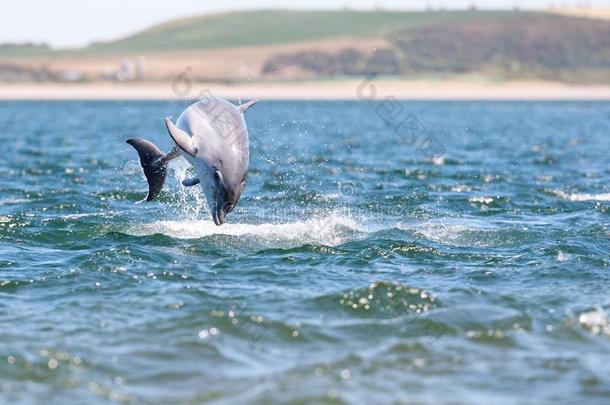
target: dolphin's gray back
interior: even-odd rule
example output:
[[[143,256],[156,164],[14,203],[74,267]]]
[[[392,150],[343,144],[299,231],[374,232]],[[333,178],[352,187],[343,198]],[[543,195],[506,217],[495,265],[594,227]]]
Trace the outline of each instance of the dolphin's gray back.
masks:
[[[191,105],[181,114],[176,123],[177,127],[181,129],[191,136],[193,144],[197,150],[196,157],[203,160],[209,165],[221,171],[224,181],[230,186],[237,185],[244,181],[248,169],[249,157],[249,144],[247,128],[242,112],[235,106],[228,101],[216,98],[206,98]]]

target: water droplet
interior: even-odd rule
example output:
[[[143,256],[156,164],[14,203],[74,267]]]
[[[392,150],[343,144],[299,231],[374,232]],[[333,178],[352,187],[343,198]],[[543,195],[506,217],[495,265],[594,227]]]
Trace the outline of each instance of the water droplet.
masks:
[[[53,370],[57,368],[58,366],[58,361],[56,359],[52,358],[48,360],[48,368],[51,370]]]

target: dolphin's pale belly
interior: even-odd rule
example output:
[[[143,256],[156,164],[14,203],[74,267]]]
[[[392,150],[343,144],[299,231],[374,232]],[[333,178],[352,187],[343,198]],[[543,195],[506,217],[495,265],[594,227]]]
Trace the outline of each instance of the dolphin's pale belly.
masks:
[[[195,157],[205,162],[208,167],[220,170],[226,183],[241,183],[245,177],[248,169],[249,159],[249,144],[247,128],[243,115],[234,105],[223,100],[207,100],[193,104],[182,113],[177,121],[176,126],[189,135],[193,144],[197,151]],[[190,161],[193,166],[197,167],[196,163]]]
[[[176,145],[169,153],[165,154],[151,142],[140,138],[135,138],[127,140],[138,152],[141,164],[149,186],[147,201],[155,199],[163,188],[169,162],[182,154],[197,172],[195,177],[183,180],[183,185],[189,187],[200,184],[205,195],[208,207],[216,226],[224,223],[226,214],[230,213],[239,202],[245,183],[249,161],[249,147],[247,127],[243,115],[247,108],[254,104],[257,100],[253,100],[238,107],[225,100],[214,98],[208,98],[197,102],[188,107],[179,117],[175,125],[169,117],[165,119],[167,130]]]

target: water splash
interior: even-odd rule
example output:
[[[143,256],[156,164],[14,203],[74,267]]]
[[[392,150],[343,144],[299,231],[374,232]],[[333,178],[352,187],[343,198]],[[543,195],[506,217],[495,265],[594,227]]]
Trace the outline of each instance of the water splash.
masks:
[[[128,227],[124,232],[136,236],[145,236],[159,234],[181,239],[197,239],[214,236],[251,236],[263,242],[269,242],[269,246],[300,246],[306,244],[319,244],[333,246],[361,238],[367,234],[367,228],[349,217],[331,214],[315,218],[285,223],[268,223],[258,224],[236,223],[227,223],[221,226],[217,226],[210,220],[155,221],[155,222]]]
[[[203,218],[210,218],[211,213],[209,211],[206,198],[200,186],[186,187],[181,184],[183,180],[193,177],[195,174],[190,164],[183,158],[177,158],[169,167],[168,188],[171,192],[172,205],[171,209],[177,213],[181,219],[186,219],[195,220]]]

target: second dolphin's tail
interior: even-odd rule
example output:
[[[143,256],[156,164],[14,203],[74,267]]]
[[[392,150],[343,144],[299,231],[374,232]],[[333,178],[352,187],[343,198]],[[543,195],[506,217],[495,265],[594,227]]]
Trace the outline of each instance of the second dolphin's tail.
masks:
[[[164,185],[167,171],[167,165],[168,159],[163,159],[166,155],[156,146],[152,142],[139,138],[135,138],[129,139],[126,142],[134,147],[139,154],[140,162],[148,183],[149,189],[146,201],[150,201],[157,197]]]

